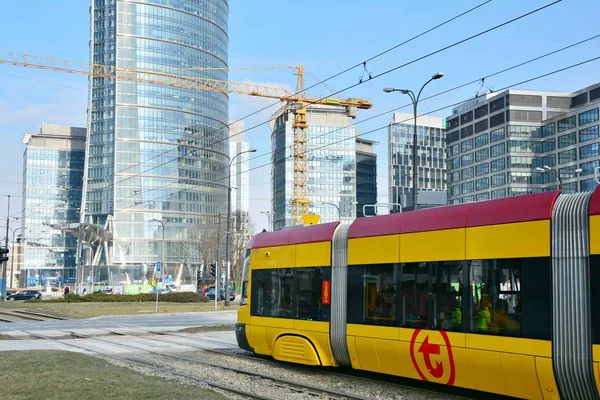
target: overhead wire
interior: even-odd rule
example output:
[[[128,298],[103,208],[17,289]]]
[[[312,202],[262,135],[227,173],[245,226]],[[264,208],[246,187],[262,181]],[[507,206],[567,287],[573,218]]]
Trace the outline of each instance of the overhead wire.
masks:
[[[562,2],[562,0],[556,0],[552,2],[487,29],[422,56],[405,63],[389,69],[374,76],[367,80],[349,86],[319,100],[323,100],[335,95],[343,92],[402,68],[452,48],[522,19]],[[139,176],[145,173],[180,159],[196,152],[207,149],[206,146],[193,150],[188,153],[157,165],[144,171],[131,176],[128,176],[118,182],[112,183],[104,187],[88,191],[88,193],[101,192],[115,185]],[[438,25],[395,46],[395,48],[407,43],[472,11],[486,4],[492,0],[489,0],[460,14],[457,16]],[[263,125],[269,122],[269,120],[242,131],[237,134],[239,134]],[[168,151],[143,162],[147,162],[176,149],[172,149]],[[330,79],[336,76],[333,76],[304,90],[306,90]],[[211,144],[214,145],[224,140],[220,140]],[[377,55],[371,59],[381,56]],[[179,184],[179,182],[175,182],[172,184]],[[364,63],[356,64],[363,65]],[[352,69],[357,66],[349,68]],[[265,108],[256,112],[264,110]]]
[[[572,48],[586,43],[592,40],[600,38],[600,34],[598,34],[549,52],[492,73],[445,90],[421,99],[422,102],[460,89],[479,82],[483,79],[487,79],[507,72],[542,59]],[[307,143],[340,131],[343,129],[361,124],[380,117],[388,115],[393,112],[412,105],[412,102],[402,106],[391,109],[362,120],[356,123],[343,126],[314,137],[308,139]],[[170,184],[148,189],[143,191],[146,194],[155,190],[165,189],[181,183],[179,182],[174,182]],[[249,158],[250,161],[274,154],[274,150]],[[286,146],[287,149],[294,147],[293,146]]]
[[[599,56],[580,62],[543,74],[514,83],[497,90],[499,92],[552,75],[595,61],[600,60],[600,56]],[[358,135],[336,141],[314,148],[309,149],[303,153],[305,154],[350,140],[354,140],[358,137],[360,137],[388,128],[389,124],[364,132]],[[446,105],[419,115],[419,117],[425,116],[452,107],[462,104],[467,101],[471,100],[473,98],[469,98]],[[269,162],[258,166],[256,166],[235,174],[237,175],[259,169],[270,165],[273,163]],[[152,201],[160,200],[165,197],[172,196],[185,190],[190,190],[186,188],[173,193],[170,193],[166,196],[154,198]],[[399,123],[412,121],[414,117],[412,117],[402,121],[396,121],[393,123]],[[127,207],[125,208],[119,209],[119,211],[130,209],[133,207]]]
[[[348,72],[357,67],[363,65],[364,62],[372,60],[414,40],[459,18],[475,10],[492,1],[493,0],[486,0],[486,1],[445,21],[390,48],[366,60],[344,70],[310,86],[299,92],[291,94],[286,100],[293,100],[295,96],[343,74]],[[216,141],[207,146],[205,146],[192,150],[192,153],[208,149],[210,147],[223,142],[242,133],[248,132],[266,124],[270,121],[270,119],[261,123],[245,129],[237,133]],[[277,101],[224,126],[210,132],[212,134],[216,133],[235,124],[281,103],[281,101]],[[175,147],[150,158],[127,167],[115,173],[115,175],[122,173],[142,163],[147,163],[166,154],[176,151]],[[156,166],[115,183],[117,184],[129,179],[136,177],[164,165],[164,163]],[[318,99],[320,101],[341,93],[345,91],[350,87],[340,90],[329,95]],[[167,162],[174,162],[182,157],[178,157]],[[104,188],[96,190],[104,190],[111,187],[114,183]],[[561,1],[563,0],[556,0],[555,3]],[[355,87],[356,85],[350,86]]]
[[[373,76],[368,80],[351,85],[319,100],[323,100],[370,81],[381,77],[392,72],[452,48],[490,32],[520,20],[563,1],[564,0],[556,0],[552,2],[533,10],[487,29],[422,56]],[[205,150],[209,147],[205,146],[190,151],[190,152],[156,165],[143,171],[130,176],[127,176],[117,182],[109,184],[103,188],[95,189],[89,192],[103,191],[115,185],[137,177],[155,169],[193,154],[199,151]],[[246,132],[257,127],[267,124],[270,120],[264,122],[242,131],[238,133]],[[158,155],[145,161],[147,162],[162,155]],[[177,149],[175,148],[161,154],[163,155]],[[220,140],[211,144],[212,145],[222,142],[224,140]],[[411,39],[404,42],[408,43]]]
[[[379,53],[362,62],[356,64],[306,88],[302,92],[306,91],[348,72],[359,66],[361,66],[366,62],[371,61],[419,38],[472,12],[491,2],[493,0],[487,0],[483,2],[414,36]],[[184,156],[180,156],[146,170],[124,178],[116,182],[110,183],[104,187],[87,191],[86,196],[91,193],[102,192],[116,185],[139,176],[160,167],[183,158]],[[247,132],[264,125],[270,121],[270,119],[262,123],[258,124],[222,139],[216,141],[207,146],[197,148],[186,154],[185,156],[189,156],[203,150],[243,133]],[[114,173],[115,178],[120,174],[143,163],[147,163],[155,159],[177,150],[177,146],[150,158],[133,164]],[[223,129],[268,109],[275,105],[279,105],[279,101],[268,106],[264,107],[245,116],[222,127],[210,132],[212,134],[216,133]],[[339,94],[347,89],[343,89],[337,92],[319,99],[323,100],[333,95]],[[288,100],[302,93],[298,92],[291,95]],[[554,2],[556,3],[563,0],[558,0]],[[187,144],[188,147],[192,144]],[[539,10],[533,12],[542,11]]]

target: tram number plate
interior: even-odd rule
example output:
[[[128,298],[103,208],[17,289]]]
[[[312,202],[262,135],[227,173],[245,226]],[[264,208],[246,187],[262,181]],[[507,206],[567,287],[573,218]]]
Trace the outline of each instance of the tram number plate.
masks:
[[[597,184],[600,184],[600,167],[596,167],[595,172],[595,180]]]

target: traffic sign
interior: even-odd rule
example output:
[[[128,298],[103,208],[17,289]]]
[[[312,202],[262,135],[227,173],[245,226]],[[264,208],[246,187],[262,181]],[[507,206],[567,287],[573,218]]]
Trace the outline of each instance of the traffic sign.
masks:
[[[161,272],[161,268],[162,264],[161,261],[157,261],[156,264],[156,272],[159,273]]]

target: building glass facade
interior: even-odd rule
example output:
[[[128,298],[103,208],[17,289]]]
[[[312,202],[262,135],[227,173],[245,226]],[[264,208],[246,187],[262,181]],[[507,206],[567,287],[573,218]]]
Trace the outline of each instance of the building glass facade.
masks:
[[[373,205],[377,203],[377,156],[373,149],[376,142],[367,140],[360,138],[356,138],[356,217],[364,217],[364,210],[369,215],[373,215],[373,209],[364,208],[365,205]]]
[[[449,129],[447,140],[449,203],[454,204],[513,196],[558,189],[561,181],[563,192],[570,193],[595,189],[594,174],[595,168],[600,166],[599,131],[600,83],[574,93],[510,90],[497,94],[487,96],[456,108],[452,117],[446,118]],[[550,167],[553,171],[540,172],[536,169]]]
[[[445,147],[445,131],[442,118],[434,117],[417,117],[417,141],[419,205],[421,208],[446,204]],[[389,202],[402,204],[402,209],[412,209],[413,165],[413,150],[414,114],[394,113],[393,120],[388,129],[389,157]]]
[[[310,203],[309,213],[321,216],[320,223],[336,221],[349,222],[355,218],[356,212],[355,202],[356,198],[356,132],[344,110],[336,107],[320,106],[309,106],[307,110],[308,127],[307,140],[307,196]],[[271,121],[272,165],[272,183],[273,229],[278,230],[292,225],[292,203],[294,186],[293,135],[293,113],[282,113]],[[322,204],[327,202],[335,204]]]
[[[121,266],[130,279],[138,275],[133,270],[143,271],[162,257],[162,226],[152,219],[164,221],[166,274],[172,273],[171,268],[182,263],[196,265],[203,262],[203,255],[197,244],[203,226],[214,222],[214,215],[226,212],[228,152],[228,97],[225,93],[99,78],[91,80],[91,106],[89,144],[85,185],[85,222],[103,225],[109,215],[114,216],[114,238],[112,259],[103,262]],[[93,0],[91,10],[93,44],[90,50],[94,63],[222,80],[228,80],[228,70],[197,70],[198,67],[226,68],[228,60],[228,2],[224,0],[187,1],[175,0],[148,0],[135,2],[118,0]]]
[[[43,125],[38,134],[24,134],[23,142],[26,146],[23,158],[23,210],[20,233],[24,239],[23,250],[23,259],[20,272],[19,287],[43,287],[74,283],[76,264],[76,238],[61,232],[60,226],[78,221],[82,190],[82,181],[84,166],[84,144],[87,131],[83,128],[73,128],[50,125]]]

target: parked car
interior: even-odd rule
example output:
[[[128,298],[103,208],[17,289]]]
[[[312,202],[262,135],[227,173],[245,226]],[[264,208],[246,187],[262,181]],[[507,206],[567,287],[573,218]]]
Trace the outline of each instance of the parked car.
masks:
[[[164,288],[160,289],[159,290],[159,294],[162,294],[173,293],[173,291],[167,287]],[[151,294],[156,294],[157,289],[155,288],[148,293]]]
[[[37,290],[26,290],[18,293],[7,296],[7,301],[22,300],[37,299],[41,299],[42,297],[42,293]]]
[[[205,296],[209,298],[210,300],[214,300],[215,298],[215,287],[210,287],[212,288],[208,288],[205,294]],[[225,300],[225,291],[224,289],[220,289],[220,300]],[[235,299],[235,295],[232,291],[230,294],[230,301],[236,300]]]

